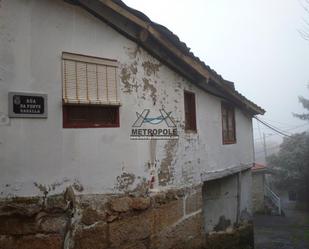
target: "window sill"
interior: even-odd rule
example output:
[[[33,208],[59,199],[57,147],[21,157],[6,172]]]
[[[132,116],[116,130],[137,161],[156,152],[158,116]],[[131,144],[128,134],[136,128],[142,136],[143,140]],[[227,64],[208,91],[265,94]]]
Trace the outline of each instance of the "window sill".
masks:
[[[117,125],[75,125],[75,126],[73,125],[69,126],[71,125],[67,125],[62,127],[64,128],[62,129],[77,129],[92,128],[118,128],[121,126]]]
[[[235,144],[238,142],[234,141],[225,141],[224,140],[223,145],[230,145]]]
[[[185,133],[188,134],[197,134],[197,130],[185,130]]]

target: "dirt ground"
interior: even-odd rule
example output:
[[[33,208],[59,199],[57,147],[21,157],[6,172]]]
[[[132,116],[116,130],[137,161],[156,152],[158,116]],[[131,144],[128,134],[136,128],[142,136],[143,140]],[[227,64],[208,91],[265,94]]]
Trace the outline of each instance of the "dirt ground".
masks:
[[[285,215],[285,217],[277,216],[261,215],[257,215],[254,217],[255,233],[255,249],[309,249],[309,213],[298,209],[296,203],[287,200],[287,198],[282,199],[282,204]]]

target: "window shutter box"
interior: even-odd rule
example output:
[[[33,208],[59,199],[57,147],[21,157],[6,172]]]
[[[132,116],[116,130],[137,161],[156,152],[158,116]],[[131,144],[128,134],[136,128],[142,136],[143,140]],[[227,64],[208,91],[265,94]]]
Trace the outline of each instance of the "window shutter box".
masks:
[[[118,65],[117,61],[68,53],[62,53],[63,67],[63,100],[64,104],[84,104],[107,105],[114,105],[119,106],[120,104],[117,83],[117,69]]]

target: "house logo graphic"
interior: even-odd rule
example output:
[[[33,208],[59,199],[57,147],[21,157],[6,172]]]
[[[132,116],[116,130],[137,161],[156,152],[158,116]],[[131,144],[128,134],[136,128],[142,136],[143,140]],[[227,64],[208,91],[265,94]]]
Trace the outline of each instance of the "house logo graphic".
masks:
[[[159,140],[178,139],[178,134],[176,125],[171,115],[172,112],[167,112],[163,109],[159,109],[159,114],[153,117],[150,117],[150,109],[145,109],[140,113],[136,112],[137,119],[133,122],[130,138],[133,140],[142,140],[155,139]]]

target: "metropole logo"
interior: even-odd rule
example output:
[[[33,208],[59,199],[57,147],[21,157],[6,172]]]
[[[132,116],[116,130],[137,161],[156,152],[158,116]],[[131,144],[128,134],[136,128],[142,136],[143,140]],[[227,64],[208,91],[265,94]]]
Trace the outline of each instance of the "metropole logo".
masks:
[[[163,109],[160,109],[158,115],[152,117],[148,114],[150,114],[150,109],[144,109],[142,113],[136,112],[137,120],[133,123],[130,138],[133,140],[144,140],[155,139],[160,140],[179,139],[176,125],[171,115],[172,112],[167,112]]]

